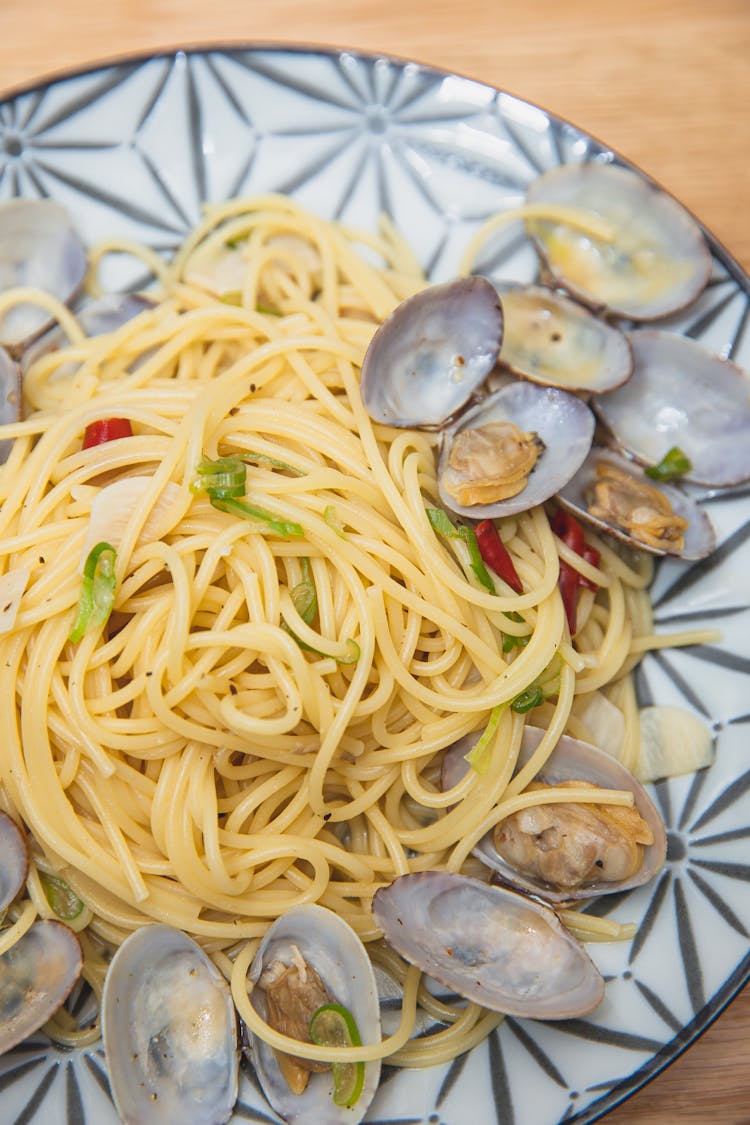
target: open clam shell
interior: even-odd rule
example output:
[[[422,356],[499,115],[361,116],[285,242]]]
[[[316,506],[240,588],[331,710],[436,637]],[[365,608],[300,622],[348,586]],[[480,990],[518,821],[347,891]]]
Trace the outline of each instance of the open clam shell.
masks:
[[[101,1005],[102,1032],[113,1099],[124,1125],[218,1125],[229,1120],[238,1092],[238,1061],[236,1016],[228,986],[221,974],[196,942],[186,934],[167,925],[149,925],[134,932],[116,952],[106,976]]]
[[[361,369],[361,393],[366,408],[373,420],[395,427],[421,427],[440,426],[468,401],[495,365],[503,333],[503,318],[497,291],[485,278],[467,277],[448,283],[429,287],[401,303],[376,331],[366,352]]]
[[[527,510],[551,497],[577,472],[591,447],[595,426],[594,416],[586,404],[573,395],[554,387],[543,387],[524,380],[511,380],[463,415],[457,423],[444,433],[438,470],[438,482],[441,500],[445,507],[458,514],[478,519],[501,517]],[[496,502],[466,506],[459,503],[451,493],[454,471],[450,466],[452,448],[457,435],[464,431],[485,426],[495,422],[513,422],[521,432],[536,434],[545,447],[520,493]]]
[[[559,166],[545,172],[530,184],[527,194],[528,202],[572,206],[609,221],[615,233],[612,242],[603,242],[566,224],[536,220],[526,223],[543,260],[555,282],[592,307],[605,308],[618,315],[640,321],[659,319],[690,304],[704,288],[711,273],[711,256],[701,229],[691,215],[672,197],[639,174],[622,166],[594,162]]]
[[[502,282],[498,284],[504,315],[504,330],[499,361],[517,375],[545,385],[555,386],[565,390],[597,394],[609,391],[625,382],[631,374],[633,364],[630,346],[624,334],[577,302],[548,287]]]
[[[708,556],[716,547],[716,536],[712,523],[705,511],[691,495],[674,486],[648,479],[639,465],[611,450],[595,447],[575,476],[556,495],[560,505],[601,531],[613,535],[633,548],[661,556],[672,555],[688,560],[697,560]],[[599,477],[598,466],[612,466],[637,482],[644,481],[648,487],[662,494],[668,501],[675,515],[688,521],[682,548],[667,542],[661,547],[632,536],[614,521],[591,513],[590,508],[594,487]]]
[[[610,429],[619,445],[648,466],[658,464],[669,450],[676,446],[690,459],[691,467],[684,479],[709,486],[728,487],[750,479],[750,376],[734,363],[711,354],[695,341],[671,332],[654,329],[642,329],[627,333],[634,355],[634,371],[628,383],[593,403],[597,413]]]
[[[0,915],[15,900],[26,880],[29,863],[29,851],[25,835],[13,819],[4,812],[0,810]]]
[[[0,958],[0,1055],[21,1042],[45,1024],[64,1003],[79,977],[82,969],[82,953],[79,941],[70,928],[55,920],[39,920],[8,950]]]
[[[653,833],[653,843],[644,847],[641,866],[630,878],[616,883],[599,880],[574,888],[558,888],[514,867],[496,849],[492,832],[485,835],[473,850],[474,854],[499,875],[503,882],[553,903],[560,903],[597,897],[604,894],[621,892],[649,882],[663,866],[666,856],[666,833],[663,821],[655,805],[642,785],[623,765],[605,751],[568,736],[562,736],[538,776],[538,780],[551,785],[569,781],[586,781],[603,788],[626,790],[633,793],[636,808]],[[441,780],[443,790],[452,789],[470,768],[465,759],[480,734],[471,734],[453,746],[444,759]],[[542,729],[526,726],[516,770],[526,765],[539,745],[545,733]]]
[[[493,1010],[516,1016],[550,1020],[573,1018],[596,1009],[604,995],[604,981],[583,947],[566,931],[553,908],[517,892],[457,874],[429,871],[403,876],[375,893],[372,912],[387,941],[407,960],[456,993]]]
[[[250,978],[256,983],[250,994],[250,1002],[266,1023],[268,1014],[264,988],[257,984],[265,970],[275,962],[290,966],[301,956],[317,973],[336,1002],[346,1007],[353,1016],[363,1044],[379,1043],[381,1036],[379,999],[372,964],[360,939],[346,922],[331,911],[314,904],[307,904],[288,911],[271,926],[261,942],[250,969]],[[251,1057],[262,1088],[270,1104],[285,1121],[299,1125],[336,1125],[347,1122],[354,1125],[362,1119],[376,1091],[380,1074],[380,1061],[368,1062],[365,1067],[364,1087],[358,1100],[351,1108],[336,1105],[333,1100],[333,1078],[330,1070],[311,1074],[306,1089],[300,1094],[293,1093],[281,1072],[274,1051],[255,1034],[251,1034]]]
[[[18,364],[13,360],[5,349],[0,346],[0,426],[20,420],[22,413],[22,391],[21,372]],[[10,439],[0,439],[0,462],[7,460],[12,444]]]
[[[82,285],[87,269],[87,259],[84,245],[72,225],[64,206],[47,199],[13,199],[0,205],[0,291],[18,287],[34,287],[53,295],[64,303],[72,301]],[[34,304],[18,304],[0,315],[0,344],[15,352],[19,351],[49,323],[50,317],[46,310]]]

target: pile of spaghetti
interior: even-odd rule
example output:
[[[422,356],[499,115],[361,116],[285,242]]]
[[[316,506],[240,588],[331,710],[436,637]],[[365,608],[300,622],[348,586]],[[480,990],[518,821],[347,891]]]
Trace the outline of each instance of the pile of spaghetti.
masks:
[[[373,237],[324,222],[284,198],[264,197],[213,208],[169,266],[138,247],[102,246],[141,254],[156,273],[160,297],[117,331],[88,339],[68,311],[40,296],[71,337],[69,346],[38,358],[25,377],[26,419],[7,428],[15,443],[0,473],[0,571],[24,576],[25,587],[0,638],[0,803],[29,828],[34,857],[25,900],[13,907],[4,947],[51,908],[39,872],[64,880],[81,909],[68,914],[84,945],[87,977],[98,989],[110,948],[146,921],[165,921],[197,937],[229,977],[239,949],[244,963],[272,920],[297,904],[316,900],[348,920],[380,963],[402,980],[407,969],[378,942],[369,906],[375,890],[399,874],[433,868],[476,871],[470,849],[493,824],[537,797],[519,794],[563,731],[592,739],[585,718],[595,697],[620,716],[620,758],[628,765],[637,753],[637,710],[629,671],[651,643],[648,558],[626,554],[587,532],[597,564],[578,555],[551,529],[552,514],[541,507],[497,525],[520,581],[520,593],[494,574],[490,588],[477,580],[466,540],[436,531],[436,435],[376,426],[366,414],[359,394],[359,366],[377,323],[426,282],[412,256],[388,225]],[[390,1060],[410,1065],[442,1061],[477,1042],[501,1018],[471,1005],[453,1011],[420,991],[421,1001],[447,1026],[432,1037],[407,1044]],[[441,752],[471,731],[483,735],[481,761],[450,794],[440,792]],[[583,574],[572,641],[558,584],[560,559]],[[548,728],[532,770],[512,777],[524,722]],[[567,918],[584,937],[618,937],[615,923],[573,915]],[[114,600],[98,618],[96,586],[104,583]],[[56,1038],[82,1042],[59,1018]],[[405,1044],[416,1016],[403,1014]]]

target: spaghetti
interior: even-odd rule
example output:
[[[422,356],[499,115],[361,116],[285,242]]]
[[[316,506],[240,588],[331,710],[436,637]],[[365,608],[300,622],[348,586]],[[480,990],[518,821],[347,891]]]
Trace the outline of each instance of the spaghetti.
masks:
[[[596,692],[623,714],[622,759],[631,766],[637,753],[636,704],[629,671],[654,643],[648,598],[651,564],[590,535],[601,561],[594,567],[559,542],[542,507],[503,522],[500,532],[524,587],[519,595],[498,578],[493,593],[475,580],[466,542],[437,535],[426,510],[439,507],[434,434],[386,429],[370,421],[359,396],[358,369],[375,326],[404,298],[426,285],[417,264],[389,226],[373,237],[322,221],[284,198],[268,196],[211,209],[170,266],[138,247],[110,243],[100,251],[138,253],[157,274],[160,300],[110,335],[86,338],[66,311],[43,299],[70,335],[69,346],[35,360],[24,381],[28,418],[6,429],[16,442],[0,474],[0,558],[3,573],[30,572],[13,625],[0,638],[1,806],[28,826],[34,842],[30,897],[12,907],[9,939],[51,908],[38,886],[38,871],[59,875],[86,906],[81,925],[87,978],[99,989],[109,948],[146,921],[159,920],[197,936],[232,982],[240,1013],[251,1019],[244,973],[269,922],[297,904],[317,901],[348,920],[386,971],[406,984],[401,1028],[381,1049],[402,1065],[430,1065],[467,1050],[499,1021],[473,1004],[455,1010],[432,997],[396,956],[380,944],[369,908],[374,891],[400,874],[432,868],[477,871],[470,848],[485,831],[525,803],[570,799],[570,792],[522,793],[564,730],[586,738],[585,704]],[[114,601],[108,622],[71,643],[86,557],[99,539],[114,549]],[[485,772],[472,771],[449,793],[440,792],[439,769],[443,749],[491,723]],[[201,484],[199,465],[229,457],[246,466],[246,516],[215,504]],[[575,645],[571,640],[557,583],[560,558],[590,580],[580,599]],[[128,419],[133,435],[82,448],[85,427],[111,417]],[[526,719],[548,731],[527,769],[512,777]],[[610,939],[628,932],[611,921],[567,913],[578,936]],[[547,676],[547,698],[528,716],[513,710],[512,701]],[[449,1027],[419,1042],[410,1040],[419,1005]],[[63,1012],[51,1033],[69,1043],[97,1035],[65,1026]],[[0,309],[30,294],[0,297]]]

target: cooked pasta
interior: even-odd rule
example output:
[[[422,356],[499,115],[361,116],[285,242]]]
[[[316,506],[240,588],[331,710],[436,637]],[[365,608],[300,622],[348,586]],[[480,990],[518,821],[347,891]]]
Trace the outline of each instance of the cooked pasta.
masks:
[[[67,311],[44,299],[70,337],[68,346],[37,358],[25,375],[26,419],[6,429],[16,441],[0,474],[0,555],[3,574],[29,571],[15,619],[0,638],[0,793],[3,807],[27,826],[34,842],[31,889],[12,909],[5,945],[51,908],[38,884],[39,870],[61,876],[85,905],[82,928],[87,978],[99,989],[108,949],[145,921],[164,921],[197,937],[232,981],[240,1012],[252,1020],[245,989],[245,968],[270,921],[298,903],[318,902],[345,918],[370,947],[374,961],[405,985],[400,1030],[373,1051],[410,1067],[443,1061],[479,1041],[501,1018],[472,1004],[454,1010],[419,985],[419,975],[380,943],[369,908],[374,891],[400,874],[434,868],[479,873],[470,849],[489,828],[523,805],[571,798],[570,790],[524,791],[564,731],[589,738],[584,706],[594,694],[607,697],[623,717],[620,757],[632,766],[638,751],[636,702],[629,673],[644,651],[663,640],[653,637],[648,599],[651,562],[586,533],[601,556],[595,567],[560,542],[543,507],[503,521],[499,529],[524,587],[519,595],[498,578],[493,593],[475,581],[466,542],[437,535],[426,510],[439,507],[434,433],[391,430],[370,421],[359,396],[358,369],[377,322],[426,283],[410,253],[389,226],[370,236],[323,221],[284,198],[268,196],[212,208],[169,267],[140,248],[110,242],[100,251],[140,254],[157,275],[158,301],[110,334],[87,338]],[[81,598],[84,563],[100,540],[114,548],[114,602],[108,622],[69,640]],[[222,458],[242,460],[250,519],[212,503],[199,468]],[[438,777],[442,752],[466,734],[487,730],[486,763],[444,794]],[[557,582],[560,557],[597,586],[582,592],[576,641],[571,641]],[[112,417],[128,419],[133,435],[83,448],[85,428]],[[566,919],[582,937],[612,939],[630,931],[609,921],[568,912]],[[548,730],[528,766],[513,776],[525,722]],[[419,1004],[447,1027],[427,1039],[409,1042]],[[525,716],[510,706],[534,682],[547,683],[546,700]],[[61,1014],[51,1032],[65,1041],[77,1041]],[[600,790],[582,790],[575,799],[601,801]],[[608,802],[628,804],[631,795],[613,793]],[[3,309],[29,293],[2,296]]]

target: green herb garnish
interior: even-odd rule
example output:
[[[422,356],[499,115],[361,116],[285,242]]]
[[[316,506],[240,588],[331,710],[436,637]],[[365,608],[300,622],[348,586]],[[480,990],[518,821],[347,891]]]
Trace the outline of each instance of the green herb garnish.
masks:
[[[332,1003],[322,1005],[313,1015],[309,1027],[310,1037],[313,1043],[322,1046],[345,1047],[361,1046],[361,1038],[353,1015],[347,1008],[339,1004]],[[365,1064],[361,1062],[332,1063],[334,1087],[333,1101],[338,1106],[353,1107],[359,1099],[363,1090],[365,1075]]]
[[[46,896],[52,909],[58,918],[64,921],[71,921],[78,917],[84,908],[84,904],[66,882],[57,876],[40,871],[39,876]]]
[[[198,478],[190,485],[193,492],[206,492],[213,507],[221,511],[264,525],[264,530],[284,538],[302,537],[305,531],[299,523],[282,519],[262,508],[239,499],[245,493],[246,465],[237,457],[225,457],[214,460],[203,458],[197,467]]]
[[[459,539],[466,543],[469,553],[471,570],[479,582],[492,594],[496,593],[494,583],[486,567],[481,555],[476,535],[473,529],[463,524],[454,525],[443,510],[428,508],[426,511],[430,524],[437,533],[448,539]]]
[[[77,617],[69,636],[69,641],[78,642],[90,628],[103,626],[108,619],[114,602],[116,582],[115,569],[116,551],[109,543],[102,541],[92,548],[84,564],[81,594],[79,599]]]
[[[644,473],[650,478],[660,482],[667,482],[678,477],[682,476],[691,470],[692,464],[686,455],[679,447],[675,446],[668,451],[657,465],[646,468]]]

